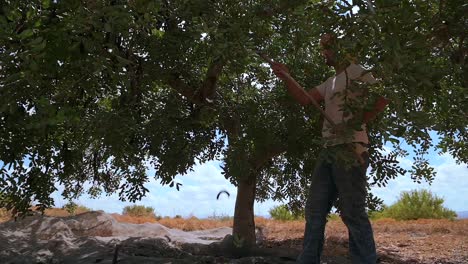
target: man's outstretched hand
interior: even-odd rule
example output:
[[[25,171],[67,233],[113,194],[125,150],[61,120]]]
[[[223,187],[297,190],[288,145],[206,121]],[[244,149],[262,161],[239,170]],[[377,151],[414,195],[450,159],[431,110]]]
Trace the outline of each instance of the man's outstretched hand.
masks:
[[[270,64],[274,74],[280,79],[284,81],[286,81],[288,80],[289,70],[286,65],[283,64],[278,62],[274,62]]]

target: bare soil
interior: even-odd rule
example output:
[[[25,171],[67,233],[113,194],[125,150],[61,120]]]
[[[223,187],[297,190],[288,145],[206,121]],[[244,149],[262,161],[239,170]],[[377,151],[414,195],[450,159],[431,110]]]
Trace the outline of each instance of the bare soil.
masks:
[[[447,220],[424,219],[411,221],[397,221],[390,219],[383,219],[372,222],[380,263],[388,263],[443,264],[468,263],[468,220],[457,220],[453,221]],[[303,237],[304,223],[301,221],[278,223],[271,221],[266,221],[259,224],[265,226],[267,241],[265,246],[272,247],[283,246],[300,249]],[[347,257],[348,253],[348,234],[345,225],[339,220],[329,221],[326,230],[326,240],[324,248],[324,256],[340,256]]]

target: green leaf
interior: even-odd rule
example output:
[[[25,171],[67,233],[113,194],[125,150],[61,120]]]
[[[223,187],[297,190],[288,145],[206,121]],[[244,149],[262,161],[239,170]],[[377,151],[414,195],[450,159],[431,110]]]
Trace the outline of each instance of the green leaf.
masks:
[[[44,50],[47,44],[46,41],[44,41],[42,37],[39,37],[31,41],[32,51],[37,52]]]
[[[35,72],[37,72],[39,69],[39,67],[36,61],[35,60],[31,60],[30,65],[29,65],[31,70]]]
[[[42,6],[42,7],[46,9],[50,7],[51,1],[52,0],[41,0]]]
[[[152,35],[157,37],[160,38],[164,37],[164,33],[166,32],[156,29],[157,28],[153,28],[151,31],[151,33]]]
[[[34,31],[31,29],[26,29],[20,33],[19,36],[21,39],[25,39],[30,37],[34,35]]]
[[[124,65],[128,65],[133,64],[133,62],[120,56],[116,55],[115,56],[120,63]]]
[[[34,39],[30,42],[31,44],[32,45],[37,45],[43,42],[43,37],[38,37]]]
[[[104,27],[105,32],[112,32],[112,25],[110,23],[106,23],[105,22]]]

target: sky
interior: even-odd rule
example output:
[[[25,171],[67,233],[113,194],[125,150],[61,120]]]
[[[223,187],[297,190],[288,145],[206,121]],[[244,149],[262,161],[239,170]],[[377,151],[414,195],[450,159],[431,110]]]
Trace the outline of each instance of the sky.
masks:
[[[196,165],[192,171],[185,175],[176,176],[175,181],[183,184],[179,190],[166,186],[162,186],[153,179],[145,185],[150,191],[143,199],[135,204],[153,207],[158,215],[165,216],[172,216],[179,215],[185,217],[195,216],[200,218],[228,216],[233,216],[236,194],[236,189],[221,173],[221,161],[211,161],[201,165]],[[419,189],[427,189],[437,196],[444,198],[444,206],[455,211],[468,211],[468,164],[456,164],[455,160],[448,154],[439,154],[431,151],[428,157],[437,174],[431,185],[426,182],[420,184],[416,183],[409,176],[401,176],[389,181],[388,186],[380,188],[376,187],[371,191],[383,200],[385,204],[390,205],[397,201],[401,192]],[[119,201],[117,195],[103,196],[98,199],[91,199],[85,195],[80,198],[77,203],[95,210],[102,210],[112,213],[121,213],[124,207],[133,203]],[[263,203],[255,203],[254,210],[256,215],[268,217],[271,208],[284,202],[269,200]],[[59,192],[55,192],[53,196],[57,207],[61,207],[68,202],[61,198]],[[410,168],[412,164],[412,158],[403,158],[399,161],[403,168]],[[229,192],[230,196],[222,194],[219,200],[215,198],[222,189]],[[149,175],[154,175],[154,171],[149,170]]]

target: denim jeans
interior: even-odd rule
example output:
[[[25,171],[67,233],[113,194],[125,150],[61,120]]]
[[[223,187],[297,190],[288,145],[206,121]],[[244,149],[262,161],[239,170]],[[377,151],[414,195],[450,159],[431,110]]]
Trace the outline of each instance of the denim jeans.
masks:
[[[369,161],[366,151],[362,156],[364,164],[357,162],[358,159],[355,153],[349,150],[350,144],[344,144],[325,149],[321,154],[315,169],[312,179],[305,210],[306,223],[303,246],[303,251],[298,259],[298,263],[305,264],[319,264],[324,242],[324,232],[328,214],[336,198],[338,198],[338,205],[341,211],[341,217],[348,229],[349,241],[349,250],[352,263],[358,264],[375,264],[377,259],[376,251],[372,228],[365,209],[367,192],[367,182],[366,171]],[[348,163],[342,161],[339,157],[342,153],[349,156]]]

